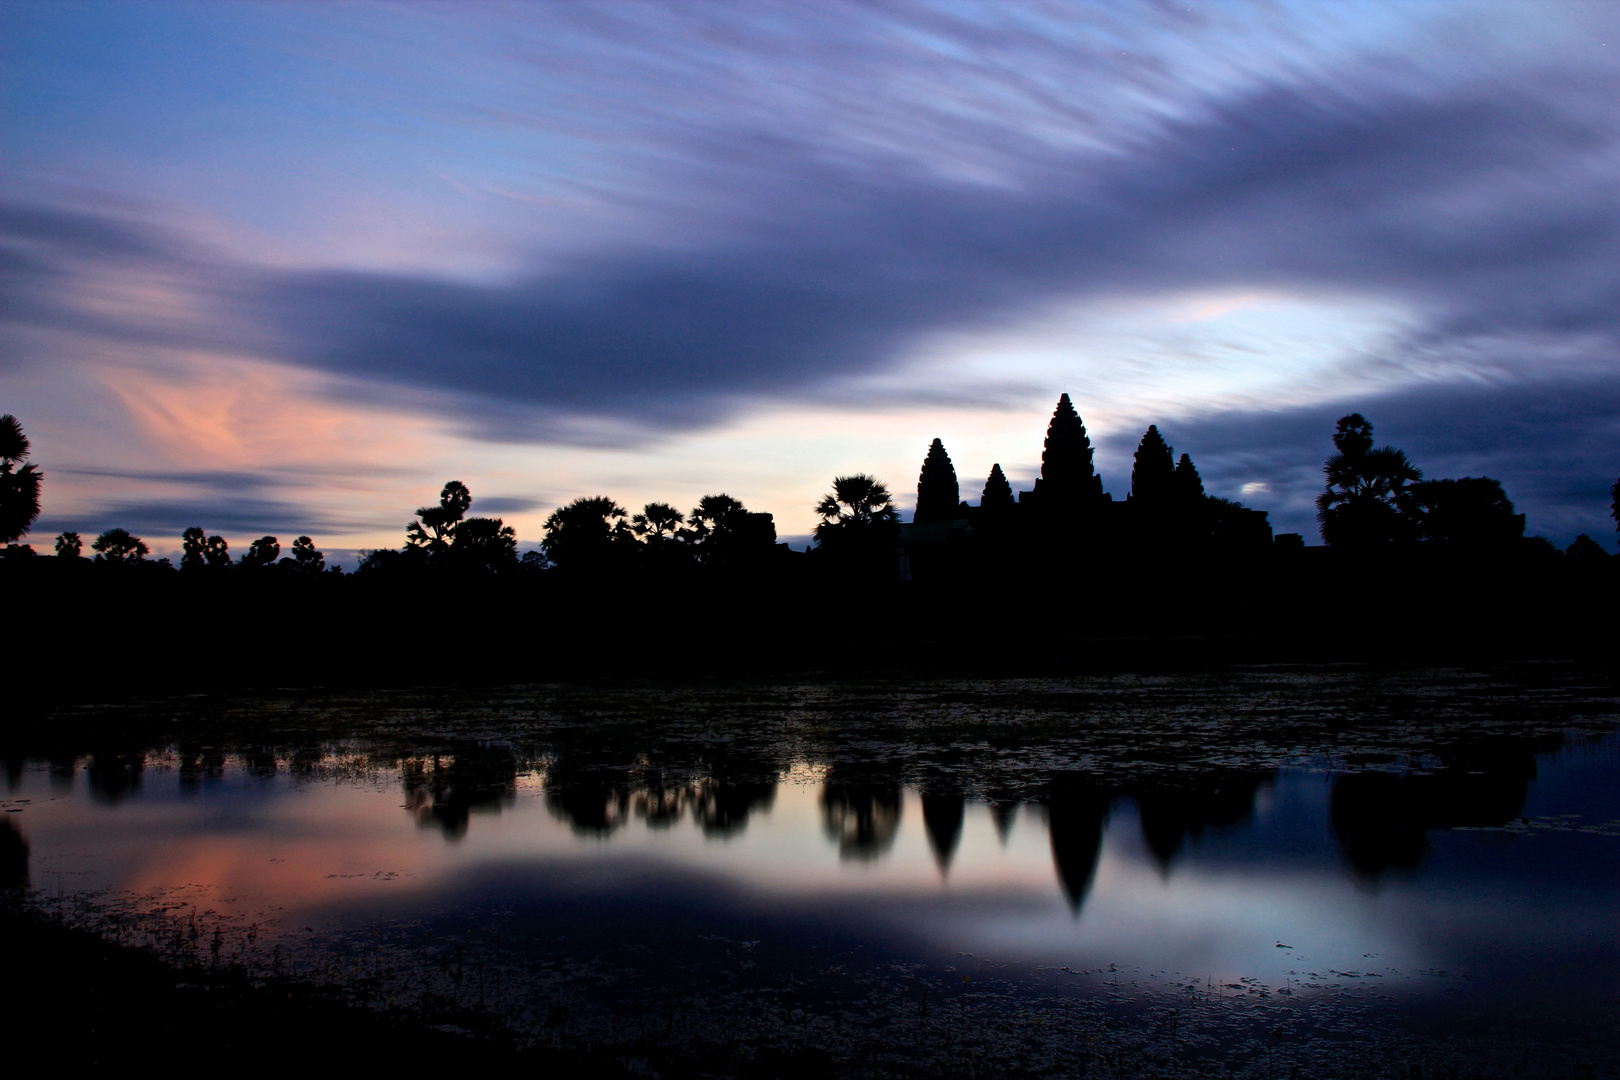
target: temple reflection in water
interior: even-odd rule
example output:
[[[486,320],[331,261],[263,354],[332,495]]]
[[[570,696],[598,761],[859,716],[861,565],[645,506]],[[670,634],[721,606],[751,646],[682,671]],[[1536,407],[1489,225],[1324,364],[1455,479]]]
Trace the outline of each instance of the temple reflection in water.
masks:
[[[1023,807],[1045,822],[1055,879],[1072,912],[1079,913],[1092,887],[1110,820],[1123,803],[1133,805],[1143,850],[1163,876],[1207,833],[1242,826],[1254,817],[1257,798],[1276,784],[1277,772],[1221,769],[1134,784],[1105,784],[1079,770],[1053,772],[1038,798],[1022,799],[993,787],[971,794],[949,776],[908,783],[898,770],[885,764],[839,762],[824,768],[816,798],[823,838],[835,847],[840,861],[876,863],[891,853],[901,832],[908,792],[914,794],[929,852],[942,879],[948,876],[960,848],[969,807],[984,807],[1004,847]],[[1535,753],[1557,749],[1557,740],[1540,739],[1461,748],[1441,754],[1432,769],[1413,773],[1367,769],[1330,778],[1328,824],[1343,861],[1359,877],[1418,866],[1436,829],[1500,826],[1517,819],[1536,771]],[[626,763],[594,756],[551,756],[542,765],[544,804],[553,817],[581,837],[608,838],[633,821],[661,831],[689,821],[708,839],[725,840],[744,835],[752,815],[772,809],[781,783],[767,760],[714,761],[706,773],[668,772],[650,766],[639,756]],[[438,829],[450,841],[466,837],[473,814],[495,814],[512,805],[520,779],[535,767],[508,747],[468,744],[398,762],[407,811],[422,827]],[[143,757],[116,753],[89,758],[86,771],[96,798],[113,803],[139,787]],[[219,775],[222,758],[194,752],[182,755],[181,783],[195,786],[198,776]]]

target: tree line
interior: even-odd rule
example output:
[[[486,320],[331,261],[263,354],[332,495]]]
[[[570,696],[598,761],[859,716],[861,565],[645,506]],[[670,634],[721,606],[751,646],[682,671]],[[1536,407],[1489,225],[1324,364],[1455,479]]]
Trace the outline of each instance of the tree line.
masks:
[[[1190,454],[1177,456],[1154,424],[1146,428],[1134,456],[1128,496],[1118,502],[1104,491],[1084,423],[1064,393],[1047,427],[1040,474],[1032,490],[1015,494],[999,462],[992,466],[975,505],[964,501],[955,468],[941,440],[934,438],[921,464],[913,521],[903,524],[888,485],[867,473],[838,476],[816,506],[813,555],[821,564],[884,574],[909,553],[926,564],[932,550],[960,549],[1003,559],[1009,546],[1227,546],[1303,545],[1298,536],[1272,537],[1264,512],[1207,493]],[[579,497],[548,515],[539,549],[518,554],[515,530],[500,518],[469,515],[474,497],[464,482],[445,483],[436,504],[418,507],[400,546],[363,552],[355,573],[390,576],[440,569],[488,574],[562,570],[572,575],[758,568],[795,556],[778,543],[774,520],[724,493],[704,496],[688,514],[656,501],[633,513],[606,496]],[[1366,551],[1425,544],[1500,550],[1526,543],[1549,550],[1546,540],[1525,537],[1525,522],[1498,480],[1484,477],[1427,480],[1401,449],[1375,445],[1373,425],[1359,413],[1339,419],[1316,505],[1321,537],[1328,547]],[[305,576],[338,574],[308,535],[297,536],[284,556],[277,536],[262,536],[234,557],[225,538],[194,526],[183,531],[180,572]],[[0,416],[0,537],[7,559],[33,556],[33,547],[19,542],[40,514],[41,477],[18,419]],[[173,568],[168,559],[149,560],[149,544],[117,526],[98,534],[89,545],[95,562]],[[84,538],[66,530],[54,539],[57,558],[84,559]],[[1564,554],[1586,561],[1609,557],[1600,545],[1583,533]],[[1619,479],[1611,491],[1611,513],[1620,528]]]

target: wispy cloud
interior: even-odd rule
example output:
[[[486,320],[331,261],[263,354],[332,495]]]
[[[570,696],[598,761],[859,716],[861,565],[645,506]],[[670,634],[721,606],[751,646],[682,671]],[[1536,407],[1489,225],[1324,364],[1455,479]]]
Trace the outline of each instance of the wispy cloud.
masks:
[[[321,226],[260,257],[209,222],[131,202],[48,201],[37,183],[0,208],[0,373],[57,360],[79,342],[88,356],[182,351],[317,373],[307,388],[333,405],[440,417],[474,440],[627,449],[787,403],[953,409],[975,401],[1009,409],[1034,388],[1014,373],[978,382],[916,360],[919,343],[950,334],[1011,334],[1054,305],[1178,294],[1376,299],[1405,313],[1401,331],[1339,359],[1413,443],[1445,461],[1455,417],[1536,400],[1539,420],[1520,425],[1519,455],[1480,463],[1536,484],[1547,521],[1570,522],[1617,448],[1612,394],[1572,397],[1620,363],[1620,196],[1612,180],[1620,153],[1620,62],[1587,39],[1615,26],[1602,11],[1505,4],[1459,11],[1368,6],[1351,13],[1302,5],[1185,12],[1162,6],[1010,7],[974,12],[924,4],[731,9],[573,5],[402,13],[387,50],[356,48],[375,24],[352,9],[272,74],[290,101],[312,94],[309,62],[335,71],[328,110],[307,110],[309,148],[320,162],[355,161],[352,185],[291,186],[278,205]],[[1355,396],[1329,385],[1222,419],[1168,383],[1161,393],[1194,441],[1230,428],[1279,440],[1208,451],[1213,475],[1265,488],[1286,517],[1304,504],[1324,424]],[[322,199],[369,223],[369,240],[319,246],[331,221]],[[394,233],[411,257],[374,258]],[[289,117],[270,111],[265,124],[286,133]]]

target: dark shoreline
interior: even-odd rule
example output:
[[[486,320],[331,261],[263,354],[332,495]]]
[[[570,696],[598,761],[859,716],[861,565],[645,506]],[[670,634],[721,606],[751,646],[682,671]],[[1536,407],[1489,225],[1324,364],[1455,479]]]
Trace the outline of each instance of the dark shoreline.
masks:
[[[182,1048],[198,1060],[241,1061],[244,1055],[281,1057],[288,1039],[302,1056],[332,1067],[375,1067],[378,1054],[408,1036],[412,1058],[426,1065],[506,1065],[519,1063],[524,1055],[509,1044],[439,1031],[424,1018],[413,1022],[346,1005],[319,989],[296,981],[250,980],[239,973],[173,967],[143,949],[109,943],[92,932],[66,927],[30,908],[15,895],[0,901],[0,940],[7,942],[7,963],[15,978],[6,1008],[6,1023],[12,1034],[11,1061],[26,1047],[71,1047],[72,1059],[79,1067],[118,1067],[128,1065],[132,1048],[152,1044]]]
[[[33,640],[5,693],[11,718],[87,703],[177,694],[300,688],[338,690],[638,679],[864,677],[899,671],[911,676],[1065,676],[1265,664],[1475,665],[1514,661],[1571,661],[1615,669],[1620,652],[1620,574],[1551,557],[1497,560],[1439,549],[1377,555],[1310,548],[1259,553],[1187,552],[1164,558],[1134,552],[1090,561],[1062,551],[1031,552],[1031,565],[1018,574],[963,573],[915,582],[844,580],[825,568],[795,564],[767,572],[589,577],[546,571],[507,574],[317,575],[183,573],[43,557],[0,561],[0,588]]]

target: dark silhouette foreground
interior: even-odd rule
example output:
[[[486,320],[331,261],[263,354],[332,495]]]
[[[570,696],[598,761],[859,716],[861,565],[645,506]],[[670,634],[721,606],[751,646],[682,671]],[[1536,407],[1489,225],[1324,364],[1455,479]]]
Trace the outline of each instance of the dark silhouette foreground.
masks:
[[[992,466],[977,506],[963,500],[955,465],[939,438],[929,445],[919,473],[915,519],[902,523],[887,484],[865,473],[836,477],[817,507],[816,547],[802,553],[777,542],[774,520],[726,494],[707,495],[688,514],[656,502],[633,514],[605,496],[580,497],[549,516],[541,549],[518,555],[515,531],[498,518],[469,516],[474,494],[454,479],[408,523],[402,547],[369,552],[351,575],[330,566],[312,538],[259,537],[236,559],[224,537],[194,526],[183,534],[180,567],[152,558],[143,538],[112,527],[88,545],[72,531],[56,537],[54,558],[14,543],[0,560],[0,583],[36,642],[91,643],[78,660],[29,670],[10,691],[15,701],[53,692],[101,693],[155,686],[522,680],[629,671],[718,672],[889,667],[1077,668],[1250,659],[1431,659],[1614,653],[1620,560],[1583,535],[1565,553],[1533,536],[1496,479],[1429,479],[1398,449],[1376,446],[1372,425],[1357,413],[1339,420],[1318,506],[1324,547],[1306,547],[1299,535],[1273,536],[1266,512],[1207,494],[1195,463],[1150,425],[1136,451],[1128,497],[1116,501],[1103,487],[1085,425],[1065,394],[1047,426],[1040,473],[1031,490],[1015,493],[999,464]],[[38,481],[20,425],[8,416],[0,426],[5,526],[20,536],[38,511]]]

